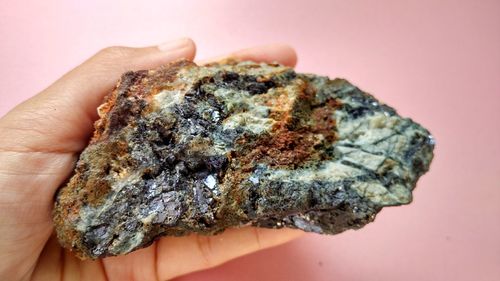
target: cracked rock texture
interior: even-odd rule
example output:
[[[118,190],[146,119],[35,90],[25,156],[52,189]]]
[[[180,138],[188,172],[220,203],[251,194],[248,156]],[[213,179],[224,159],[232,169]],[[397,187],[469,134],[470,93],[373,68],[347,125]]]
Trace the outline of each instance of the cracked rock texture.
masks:
[[[81,258],[95,258],[124,254],[149,245],[158,237],[166,235],[216,234],[229,227],[248,225],[270,228],[290,227],[323,234],[334,234],[350,229],[357,229],[374,220],[376,214],[384,207],[411,203],[413,190],[419,177],[428,170],[433,154],[434,141],[427,130],[409,119],[398,116],[393,109],[344,80],[297,73],[292,69],[279,64],[228,61],[202,66],[186,61],[179,61],[158,69],[125,73],[115,89],[98,109],[100,118],[96,123],[94,137],[82,153],[72,177],[58,192],[54,212],[54,220],[59,241],[63,246],[72,250]]]

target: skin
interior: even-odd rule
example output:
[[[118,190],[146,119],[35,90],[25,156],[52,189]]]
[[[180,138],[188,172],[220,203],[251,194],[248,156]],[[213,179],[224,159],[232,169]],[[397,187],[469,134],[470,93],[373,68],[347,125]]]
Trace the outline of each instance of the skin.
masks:
[[[180,58],[195,59],[195,46],[192,40],[184,38],[158,46],[141,48],[113,47],[104,49],[65,75],[42,92],[21,104],[0,119],[0,238],[0,280],[168,280],[181,275],[215,266],[240,256],[287,242],[301,235],[301,231],[263,229],[248,227],[229,230],[218,236],[206,236],[166,237],[157,241],[150,247],[122,256],[93,261],[88,260],[82,261],[74,257],[71,252],[61,248],[54,236],[51,214],[55,192],[66,180],[71,173],[80,152],[84,149],[93,130],[93,123],[97,118],[96,109],[107,93],[111,90],[122,73],[129,70],[150,69]],[[293,49],[285,45],[269,45],[238,51],[229,55],[240,59],[269,62],[274,61],[293,67],[296,62],[296,55]]]

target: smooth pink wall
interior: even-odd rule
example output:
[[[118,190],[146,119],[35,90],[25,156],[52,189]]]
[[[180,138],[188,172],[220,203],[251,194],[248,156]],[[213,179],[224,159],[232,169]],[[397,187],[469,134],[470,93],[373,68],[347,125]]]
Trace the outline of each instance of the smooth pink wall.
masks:
[[[345,77],[429,128],[437,140],[436,156],[430,172],[420,181],[412,205],[382,211],[374,223],[359,231],[351,231],[332,237],[311,235],[290,244],[241,258],[220,267],[181,278],[187,280],[427,280],[500,280],[500,1],[477,0],[347,1],[265,1],[98,1],[0,1],[0,116],[21,101],[35,94],[72,67],[101,48],[110,45],[147,45],[182,36],[190,36],[198,42],[200,59],[246,46],[278,41],[291,43],[299,52],[298,70]]]

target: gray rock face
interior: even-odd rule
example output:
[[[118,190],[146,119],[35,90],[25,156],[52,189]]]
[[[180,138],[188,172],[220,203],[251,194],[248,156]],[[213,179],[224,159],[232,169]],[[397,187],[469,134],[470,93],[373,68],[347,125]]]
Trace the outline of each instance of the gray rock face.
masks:
[[[280,65],[229,61],[203,66],[181,61],[156,70],[125,73],[116,88],[99,109],[101,119],[97,122],[94,138],[81,155],[75,173],[67,185],[59,190],[54,211],[54,220],[59,240],[62,245],[75,251],[82,259],[124,254],[148,245],[162,235],[216,234],[229,227],[248,225],[271,228],[290,227],[323,234],[334,234],[349,229],[357,229],[372,221],[380,208],[410,203],[413,189],[419,177],[429,169],[434,142],[428,131],[409,119],[398,116],[394,110],[344,80],[296,73],[291,69]]]

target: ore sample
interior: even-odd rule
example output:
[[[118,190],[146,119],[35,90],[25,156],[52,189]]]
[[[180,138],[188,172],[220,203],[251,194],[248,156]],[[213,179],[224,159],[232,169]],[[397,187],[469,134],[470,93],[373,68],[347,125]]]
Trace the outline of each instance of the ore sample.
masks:
[[[270,228],[294,228],[322,234],[335,234],[350,229],[357,229],[374,220],[376,214],[384,207],[411,203],[413,190],[419,177],[428,170],[433,154],[434,141],[428,131],[409,119],[398,116],[393,109],[344,80],[297,73],[292,69],[281,65],[227,60],[223,62],[200,66],[188,61],[178,61],[158,69],[125,73],[115,88],[98,110],[100,118],[95,125],[95,133],[87,148],[81,154],[74,173],[68,183],[59,190],[55,203],[54,222],[60,243],[81,258],[96,258],[125,254],[149,245],[160,236],[180,236],[195,233],[207,235],[221,233],[225,228],[249,225]]]

